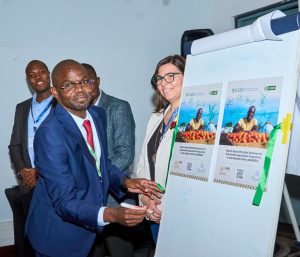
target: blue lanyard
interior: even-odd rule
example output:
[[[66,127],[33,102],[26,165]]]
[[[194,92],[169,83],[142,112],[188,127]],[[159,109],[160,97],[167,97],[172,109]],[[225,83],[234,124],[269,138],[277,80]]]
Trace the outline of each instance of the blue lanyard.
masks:
[[[174,120],[178,113],[179,107],[177,107],[172,114],[167,123],[166,125],[163,120],[162,123],[162,135],[161,133],[160,141],[161,141],[164,135],[168,129],[170,125],[170,123]]]
[[[32,108],[32,104],[30,109],[31,113],[31,114],[33,121],[34,124],[38,123],[50,107],[52,104],[52,99],[40,114],[39,114],[36,120],[34,118]],[[34,131],[35,133],[37,129],[34,125]]]

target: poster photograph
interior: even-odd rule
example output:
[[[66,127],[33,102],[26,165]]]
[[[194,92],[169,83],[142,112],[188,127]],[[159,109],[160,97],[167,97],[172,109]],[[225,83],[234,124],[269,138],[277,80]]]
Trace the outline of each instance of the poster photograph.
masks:
[[[222,84],[212,84],[208,85],[203,85],[187,87],[183,88],[178,123],[178,133],[177,131],[173,152],[174,159],[172,157],[171,170],[172,174],[184,176],[208,181],[207,180],[210,168],[213,149],[215,143],[219,114],[221,95]]]
[[[224,109],[216,166],[214,181],[219,183],[255,189],[260,178],[260,174],[263,167],[264,159],[270,134],[274,126],[279,123],[278,118],[282,80],[281,76],[272,78],[266,78],[250,80],[229,82]]]

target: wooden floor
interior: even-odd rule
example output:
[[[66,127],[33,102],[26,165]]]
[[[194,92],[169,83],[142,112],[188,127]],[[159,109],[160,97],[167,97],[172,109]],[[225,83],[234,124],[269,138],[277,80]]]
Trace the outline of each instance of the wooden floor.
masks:
[[[15,253],[15,250],[13,245],[9,246],[0,247],[0,257],[17,257]]]
[[[280,223],[279,222],[277,232],[277,236],[278,236],[291,239],[295,239],[295,235],[292,227],[290,224]],[[17,257],[15,253],[15,250],[13,245],[9,246],[0,247],[0,257]]]

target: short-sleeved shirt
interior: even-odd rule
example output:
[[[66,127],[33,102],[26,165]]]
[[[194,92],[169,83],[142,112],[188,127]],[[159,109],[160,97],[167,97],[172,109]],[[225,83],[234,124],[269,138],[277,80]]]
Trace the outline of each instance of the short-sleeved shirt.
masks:
[[[251,131],[253,127],[253,126],[257,126],[257,120],[254,118],[253,117],[249,123],[246,118],[241,118],[238,123],[242,130],[245,131]]]
[[[199,119],[198,123],[195,119],[191,119],[191,122],[190,120],[189,124],[193,130],[198,130],[202,125],[203,127],[204,123],[202,119]]]

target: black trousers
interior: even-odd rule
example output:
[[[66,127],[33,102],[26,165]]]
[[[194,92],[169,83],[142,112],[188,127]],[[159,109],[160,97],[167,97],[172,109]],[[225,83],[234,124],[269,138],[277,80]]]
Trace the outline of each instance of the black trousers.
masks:
[[[34,257],[35,255],[34,251],[28,239],[25,235],[25,224],[29,209],[32,196],[34,189],[32,189],[26,193],[20,192],[20,188],[18,186],[7,190],[6,188],[5,193],[9,202],[13,213],[14,235],[15,246],[17,257]]]
[[[152,256],[148,254],[153,250],[155,245],[153,241],[150,228],[147,222],[143,221],[143,222],[133,227],[126,227],[116,223],[112,223],[106,226],[101,236],[102,238],[101,242],[104,247],[106,254],[111,257],[145,257]]]
[[[109,256],[114,257],[133,257],[134,255],[133,250],[132,236],[130,228],[121,225],[116,223],[111,223],[104,228],[103,236],[104,238],[104,242],[109,254]]]

